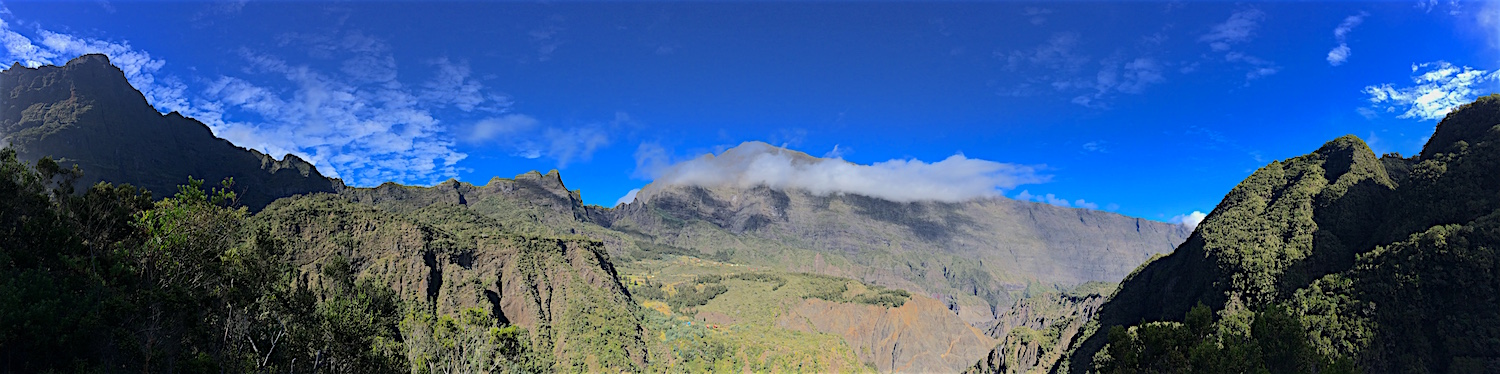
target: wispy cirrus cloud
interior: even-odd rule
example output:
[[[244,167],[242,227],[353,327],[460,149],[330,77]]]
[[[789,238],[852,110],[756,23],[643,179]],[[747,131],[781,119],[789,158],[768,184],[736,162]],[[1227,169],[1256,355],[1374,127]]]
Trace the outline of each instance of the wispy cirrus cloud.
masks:
[[[1062,198],[1050,193],[1046,194],[1032,194],[1027,190],[1023,190],[1014,197],[1016,200],[1040,202],[1056,206],[1082,208],[1086,209],[1099,210],[1100,205],[1094,202],[1089,202],[1082,199],[1077,199],[1072,201]],[[1114,210],[1118,209],[1118,204],[1109,204],[1109,210]]]
[[[1247,82],[1253,80],[1276,74],[1281,68],[1275,62],[1254,56],[1238,50],[1234,50],[1234,45],[1248,42],[1254,39],[1262,21],[1266,16],[1264,12],[1256,9],[1247,9],[1234,12],[1222,23],[1218,23],[1211,27],[1209,32],[1199,37],[1198,42],[1203,43],[1208,43],[1211,51],[1223,53],[1224,61],[1240,65],[1246,70],[1245,77]]]
[[[595,152],[612,144],[617,129],[633,123],[628,114],[617,112],[613,120],[606,122],[597,122],[574,126],[549,125],[534,117],[518,114],[511,114],[483,119],[468,126],[466,142],[476,145],[498,147],[507,151],[513,156],[534,159],[546,157],[555,161],[558,169],[564,169],[572,163],[590,161]]]
[[[1338,45],[1328,52],[1326,58],[1330,65],[1334,66],[1338,66],[1344,63],[1352,53],[1346,42],[1347,36],[1352,30],[1363,22],[1364,17],[1369,15],[1365,12],[1346,17],[1333,32]]]
[[[1233,44],[1243,43],[1252,39],[1265,15],[1262,11],[1254,9],[1233,12],[1225,22],[1214,25],[1209,32],[1199,37],[1200,42],[1209,43],[1211,49],[1215,51],[1229,51]]]
[[[1150,56],[1127,57],[1121,52],[1098,60],[1080,51],[1080,36],[1076,33],[1058,33],[1034,48],[995,53],[995,57],[1005,62],[1006,69],[1015,72],[1025,72],[1027,80],[1008,94],[1025,95],[1038,91],[1050,90],[1072,96],[1071,102],[1091,108],[1105,108],[1107,100],[1119,94],[1140,94],[1149,86],[1164,82],[1167,63]]]
[[[479,93],[483,88],[462,68],[444,68],[447,60],[436,60],[436,77],[423,86],[406,85],[400,78],[397,62],[384,40],[356,31],[321,34],[289,34],[280,39],[281,45],[306,52],[316,60],[326,60],[324,65],[291,62],[277,55],[243,47],[238,54],[247,64],[246,77],[224,76],[213,78],[188,114],[199,118],[216,130],[217,134],[235,143],[276,154],[291,153],[307,158],[327,174],[338,176],[352,185],[371,185],[389,181],[430,185],[458,174],[457,163],[468,156],[457,150],[447,127],[434,113],[452,106],[471,110],[485,104],[500,108],[509,103],[496,96],[475,95],[480,98],[465,102],[421,100],[425,97],[452,97]],[[333,64],[337,69],[318,68]]]
[[[1500,71],[1490,71],[1455,65],[1444,61],[1411,65],[1413,86],[1400,86],[1390,83],[1368,86],[1362,91],[1367,94],[1372,105],[1378,108],[1383,107],[1386,113],[1400,112],[1398,118],[1426,120],[1439,120],[1456,107],[1472,101],[1481,94],[1494,91],[1496,82],[1500,82]]]

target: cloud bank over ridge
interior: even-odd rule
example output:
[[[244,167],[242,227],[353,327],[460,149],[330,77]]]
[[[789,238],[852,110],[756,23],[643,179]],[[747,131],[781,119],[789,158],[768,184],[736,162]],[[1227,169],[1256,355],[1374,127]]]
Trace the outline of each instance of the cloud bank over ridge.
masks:
[[[749,188],[763,185],[777,190],[798,189],[822,196],[833,194],[856,194],[900,202],[930,201],[953,202],[1000,196],[1000,191],[1021,185],[1047,182],[1051,177],[1037,173],[1042,166],[1021,165],[969,158],[959,153],[933,163],[912,159],[897,159],[866,165],[857,164],[838,159],[816,158],[803,153],[758,142],[748,142],[717,155],[707,155],[646,172],[655,176],[653,185],[726,186]],[[640,195],[649,198],[649,194],[643,191]]]

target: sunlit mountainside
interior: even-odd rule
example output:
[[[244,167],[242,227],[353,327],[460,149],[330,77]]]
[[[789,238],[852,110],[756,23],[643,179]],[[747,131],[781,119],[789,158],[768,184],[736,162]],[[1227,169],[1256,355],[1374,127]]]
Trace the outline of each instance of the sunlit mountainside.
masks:
[[[588,373],[808,372],[999,373],[1500,373],[1500,93],[1500,72],[1484,69],[1500,55],[1500,2],[1340,3],[456,3],[354,2],[50,3],[0,0],[0,102],[0,374],[69,372]]]

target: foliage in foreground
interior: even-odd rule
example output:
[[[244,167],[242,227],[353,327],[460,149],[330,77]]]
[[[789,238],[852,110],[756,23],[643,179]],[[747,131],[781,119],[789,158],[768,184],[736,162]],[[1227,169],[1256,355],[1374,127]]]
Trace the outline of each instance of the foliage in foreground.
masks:
[[[149,195],[130,186],[94,185],[80,195],[72,192],[71,182],[81,172],[62,169],[50,159],[40,160],[34,168],[20,162],[13,151],[0,151],[0,208],[0,353],[0,371],[173,371],[206,372],[286,371],[391,372],[405,367],[396,326],[399,314],[393,293],[379,285],[354,281],[351,274],[325,269],[337,281],[323,289],[312,289],[278,258],[281,250],[276,240],[240,231],[247,210],[237,207],[227,179],[222,188],[203,189],[203,181],[190,179],[176,196],[152,203]]]

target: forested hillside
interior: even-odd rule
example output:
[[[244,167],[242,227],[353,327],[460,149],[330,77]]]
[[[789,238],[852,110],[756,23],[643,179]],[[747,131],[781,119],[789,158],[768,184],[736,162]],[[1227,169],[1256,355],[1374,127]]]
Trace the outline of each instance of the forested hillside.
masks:
[[[1500,369],[1500,300],[1495,296],[1500,284],[1495,272],[1500,263],[1500,113],[1500,96],[1489,96],[1448,113],[1421,153],[1408,159],[1392,154],[1378,159],[1360,139],[1348,136],[1334,140],[1310,155],[1269,164],[1235,187],[1176,252],[1144,266],[1129,277],[1101,310],[1096,332],[1080,342],[1061,371],[1140,372],[1493,372]]]
[[[185,371],[189,372],[318,370],[348,372],[389,372],[407,366],[398,330],[403,312],[395,294],[386,285],[356,275],[346,260],[334,258],[310,269],[322,281],[313,282],[279,259],[287,249],[278,241],[249,230],[246,208],[235,207],[236,196],[225,188],[204,188],[201,179],[185,184],[175,196],[158,201],[132,187],[97,184],[75,194],[70,183],[78,174],[44,158],[33,167],[20,162],[12,150],[0,153],[0,207],[0,372],[86,371]]]

